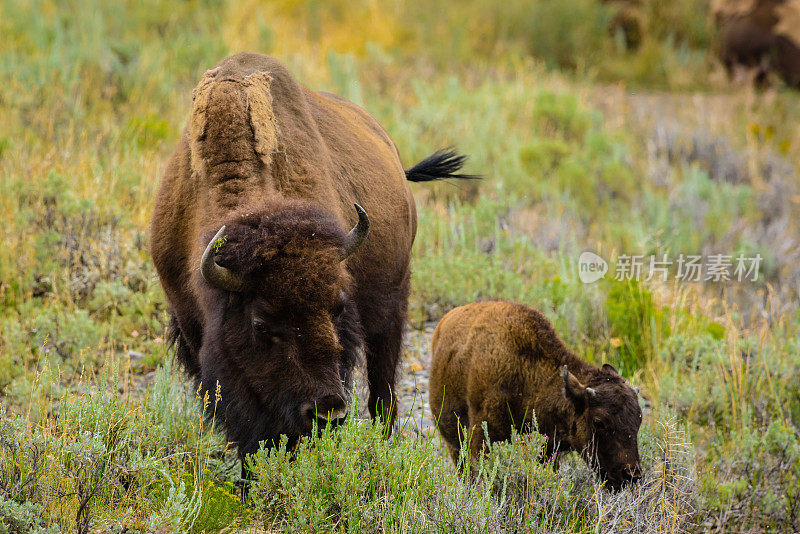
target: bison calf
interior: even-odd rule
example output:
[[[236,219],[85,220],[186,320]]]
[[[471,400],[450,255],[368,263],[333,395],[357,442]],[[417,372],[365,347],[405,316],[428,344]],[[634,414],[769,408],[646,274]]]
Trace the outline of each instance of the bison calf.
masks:
[[[454,461],[458,461],[461,445],[465,440],[464,429],[471,433],[470,452],[473,459],[485,448],[484,421],[491,442],[509,440],[513,428],[520,432],[530,431],[535,421],[539,432],[547,436],[547,456],[570,450],[577,450],[583,459],[605,479],[610,488],[617,489],[626,482],[638,480],[641,476],[637,437],[642,418],[636,391],[608,364],[597,368],[582,361],[566,347],[549,322],[540,312],[520,304],[493,301],[474,303],[454,309],[444,316],[434,332],[430,398],[431,410]]]

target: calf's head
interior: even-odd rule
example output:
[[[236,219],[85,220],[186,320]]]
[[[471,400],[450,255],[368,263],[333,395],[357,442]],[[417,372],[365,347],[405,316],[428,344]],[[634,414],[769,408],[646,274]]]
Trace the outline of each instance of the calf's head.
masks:
[[[602,368],[591,372],[586,384],[582,384],[564,365],[562,372],[565,397],[573,403],[575,416],[570,433],[571,448],[579,451],[586,462],[597,471],[611,489],[616,490],[628,482],[634,482],[641,478],[641,469],[637,437],[642,418],[642,414],[638,401],[638,392],[627,383],[610,364],[604,364]]]
[[[369,223],[366,213],[356,204],[359,221],[349,233],[342,230],[333,217],[306,203],[284,201],[253,213],[243,212],[229,220],[207,244],[196,279],[204,309],[203,340],[199,355],[202,388],[213,391],[219,385],[222,398],[216,412],[241,454],[256,451],[261,440],[272,444],[285,434],[291,443],[310,431],[314,423],[340,422],[346,415],[347,391],[351,381],[351,373],[364,341],[357,310],[353,301],[351,280],[343,261],[366,239]]]

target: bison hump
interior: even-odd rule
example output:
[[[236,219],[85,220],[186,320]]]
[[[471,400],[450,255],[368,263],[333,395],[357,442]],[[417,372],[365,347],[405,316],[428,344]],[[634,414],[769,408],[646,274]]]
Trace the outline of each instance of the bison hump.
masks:
[[[192,170],[202,175],[214,170],[217,166],[225,166],[225,174],[237,174],[237,166],[245,167],[240,172],[245,173],[261,164],[269,164],[273,153],[277,146],[278,132],[277,122],[273,111],[270,87],[272,79],[269,73],[261,71],[252,73],[240,79],[220,76],[220,68],[215,68],[206,72],[193,92],[193,106],[190,124]]]

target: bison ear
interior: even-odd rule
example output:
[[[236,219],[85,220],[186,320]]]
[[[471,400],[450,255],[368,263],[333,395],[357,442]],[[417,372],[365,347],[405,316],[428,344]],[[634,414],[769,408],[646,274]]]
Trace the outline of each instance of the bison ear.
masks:
[[[602,367],[603,370],[614,374],[619,375],[619,374],[616,368],[611,365],[607,363],[604,363]]]
[[[596,393],[594,389],[585,387],[573,374],[569,372],[567,367],[565,364],[561,369],[561,373],[564,384],[564,392],[565,398],[572,401],[579,412],[584,410],[587,397],[594,397]]]

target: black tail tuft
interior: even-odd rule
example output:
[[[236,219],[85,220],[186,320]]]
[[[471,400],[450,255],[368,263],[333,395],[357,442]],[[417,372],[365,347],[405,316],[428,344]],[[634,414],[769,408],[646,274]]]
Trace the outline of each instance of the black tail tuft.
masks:
[[[456,174],[462,167],[468,156],[458,154],[452,147],[444,149],[441,149],[418,163],[411,168],[405,171],[407,180],[414,182],[424,182],[445,179],[482,179],[481,175]]]

